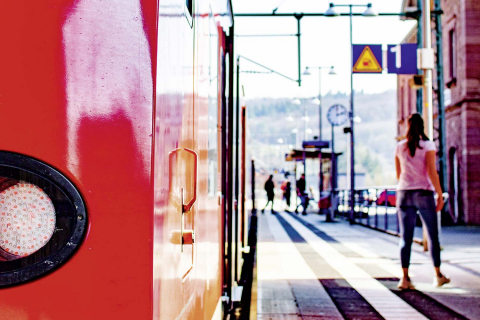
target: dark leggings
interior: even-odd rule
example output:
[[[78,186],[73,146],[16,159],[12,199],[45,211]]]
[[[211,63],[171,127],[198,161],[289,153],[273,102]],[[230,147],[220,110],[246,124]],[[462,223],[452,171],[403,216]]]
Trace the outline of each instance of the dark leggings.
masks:
[[[435,209],[435,201],[433,195],[433,191],[425,190],[397,190],[397,204],[400,227],[401,238],[400,245],[400,255],[402,268],[408,268],[410,263],[411,249],[417,216],[417,210],[420,214],[420,217],[428,232],[428,240],[429,248],[434,266],[439,267],[441,263],[440,256],[440,247],[438,233],[438,218]]]

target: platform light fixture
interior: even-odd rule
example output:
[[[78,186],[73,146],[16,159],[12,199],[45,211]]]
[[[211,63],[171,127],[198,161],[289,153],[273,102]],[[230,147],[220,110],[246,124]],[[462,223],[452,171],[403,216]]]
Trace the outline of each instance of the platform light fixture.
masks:
[[[329,4],[329,9],[325,12],[325,16],[328,17],[332,17],[339,16],[339,13],[334,9],[335,5],[332,3]]]
[[[365,12],[362,15],[362,16],[367,17],[373,17],[379,15],[372,9],[372,5],[370,2],[368,5],[367,3],[367,8]]]
[[[367,7],[367,9],[363,12],[362,16],[366,17],[370,17],[377,16],[379,15],[372,9],[372,4],[370,3],[363,5],[335,5],[334,3],[330,3],[329,6],[328,10],[323,14],[327,17],[335,17],[340,15],[335,9],[335,7],[351,7],[349,8],[356,7]]]

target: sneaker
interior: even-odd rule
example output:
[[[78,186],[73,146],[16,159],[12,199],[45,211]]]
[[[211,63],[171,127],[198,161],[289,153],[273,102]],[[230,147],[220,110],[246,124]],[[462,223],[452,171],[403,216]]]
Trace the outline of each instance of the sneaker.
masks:
[[[406,278],[402,278],[399,282],[397,286],[399,289],[404,290],[414,290],[415,288],[416,287],[412,284],[411,280],[407,280]]]
[[[433,281],[433,285],[437,287],[440,287],[446,284],[450,283],[450,278],[449,278],[444,275],[440,276],[442,277],[435,276]]]

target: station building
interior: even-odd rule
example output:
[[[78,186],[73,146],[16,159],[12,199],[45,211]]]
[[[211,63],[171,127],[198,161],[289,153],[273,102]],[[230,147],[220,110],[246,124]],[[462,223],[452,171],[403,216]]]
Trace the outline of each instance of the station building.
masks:
[[[441,7],[443,11],[441,18],[443,37],[443,64],[445,88],[438,88],[435,69],[433,73],[434,99],[434,140],[438,145],[439,141],[438,130],[439,130],[437,100],[438,90],[443,90],[445,101],[446,133],[446,141],[445,152],[447,156],[447,180],[450,198],[449,207],[454,222],[459,224],[480,225],[480,25],[478,21],[480,17],[480,2],[465,0],[441,0]],[[414,85],[413,76],[409,75],[398,75],[397,101],[398,139],[402,138],[406,132],[408,115],[417,111],[416,103],[418,92]],[[402,12],[412,12],[417,10],[417,0],[404,0],[402,7]],[[417,43],[417,27],[414,27],[402,43]],[[435,20],[432,14],[432,47],[436,48]],[[434,9],[434,1],[431,1],[431,8]]]

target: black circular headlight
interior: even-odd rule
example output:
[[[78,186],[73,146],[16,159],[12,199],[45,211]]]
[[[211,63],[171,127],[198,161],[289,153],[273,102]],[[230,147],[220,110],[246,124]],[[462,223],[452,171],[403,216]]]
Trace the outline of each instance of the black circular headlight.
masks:
[[[0,287],[17,284],[35,278],[52,270],[60,265],[70,257],[81,242],[83,238],[87,223],[87,217],[84,203],[78,191],[68,179],[55,169],[35,159],[14,153],[0,151]]]

